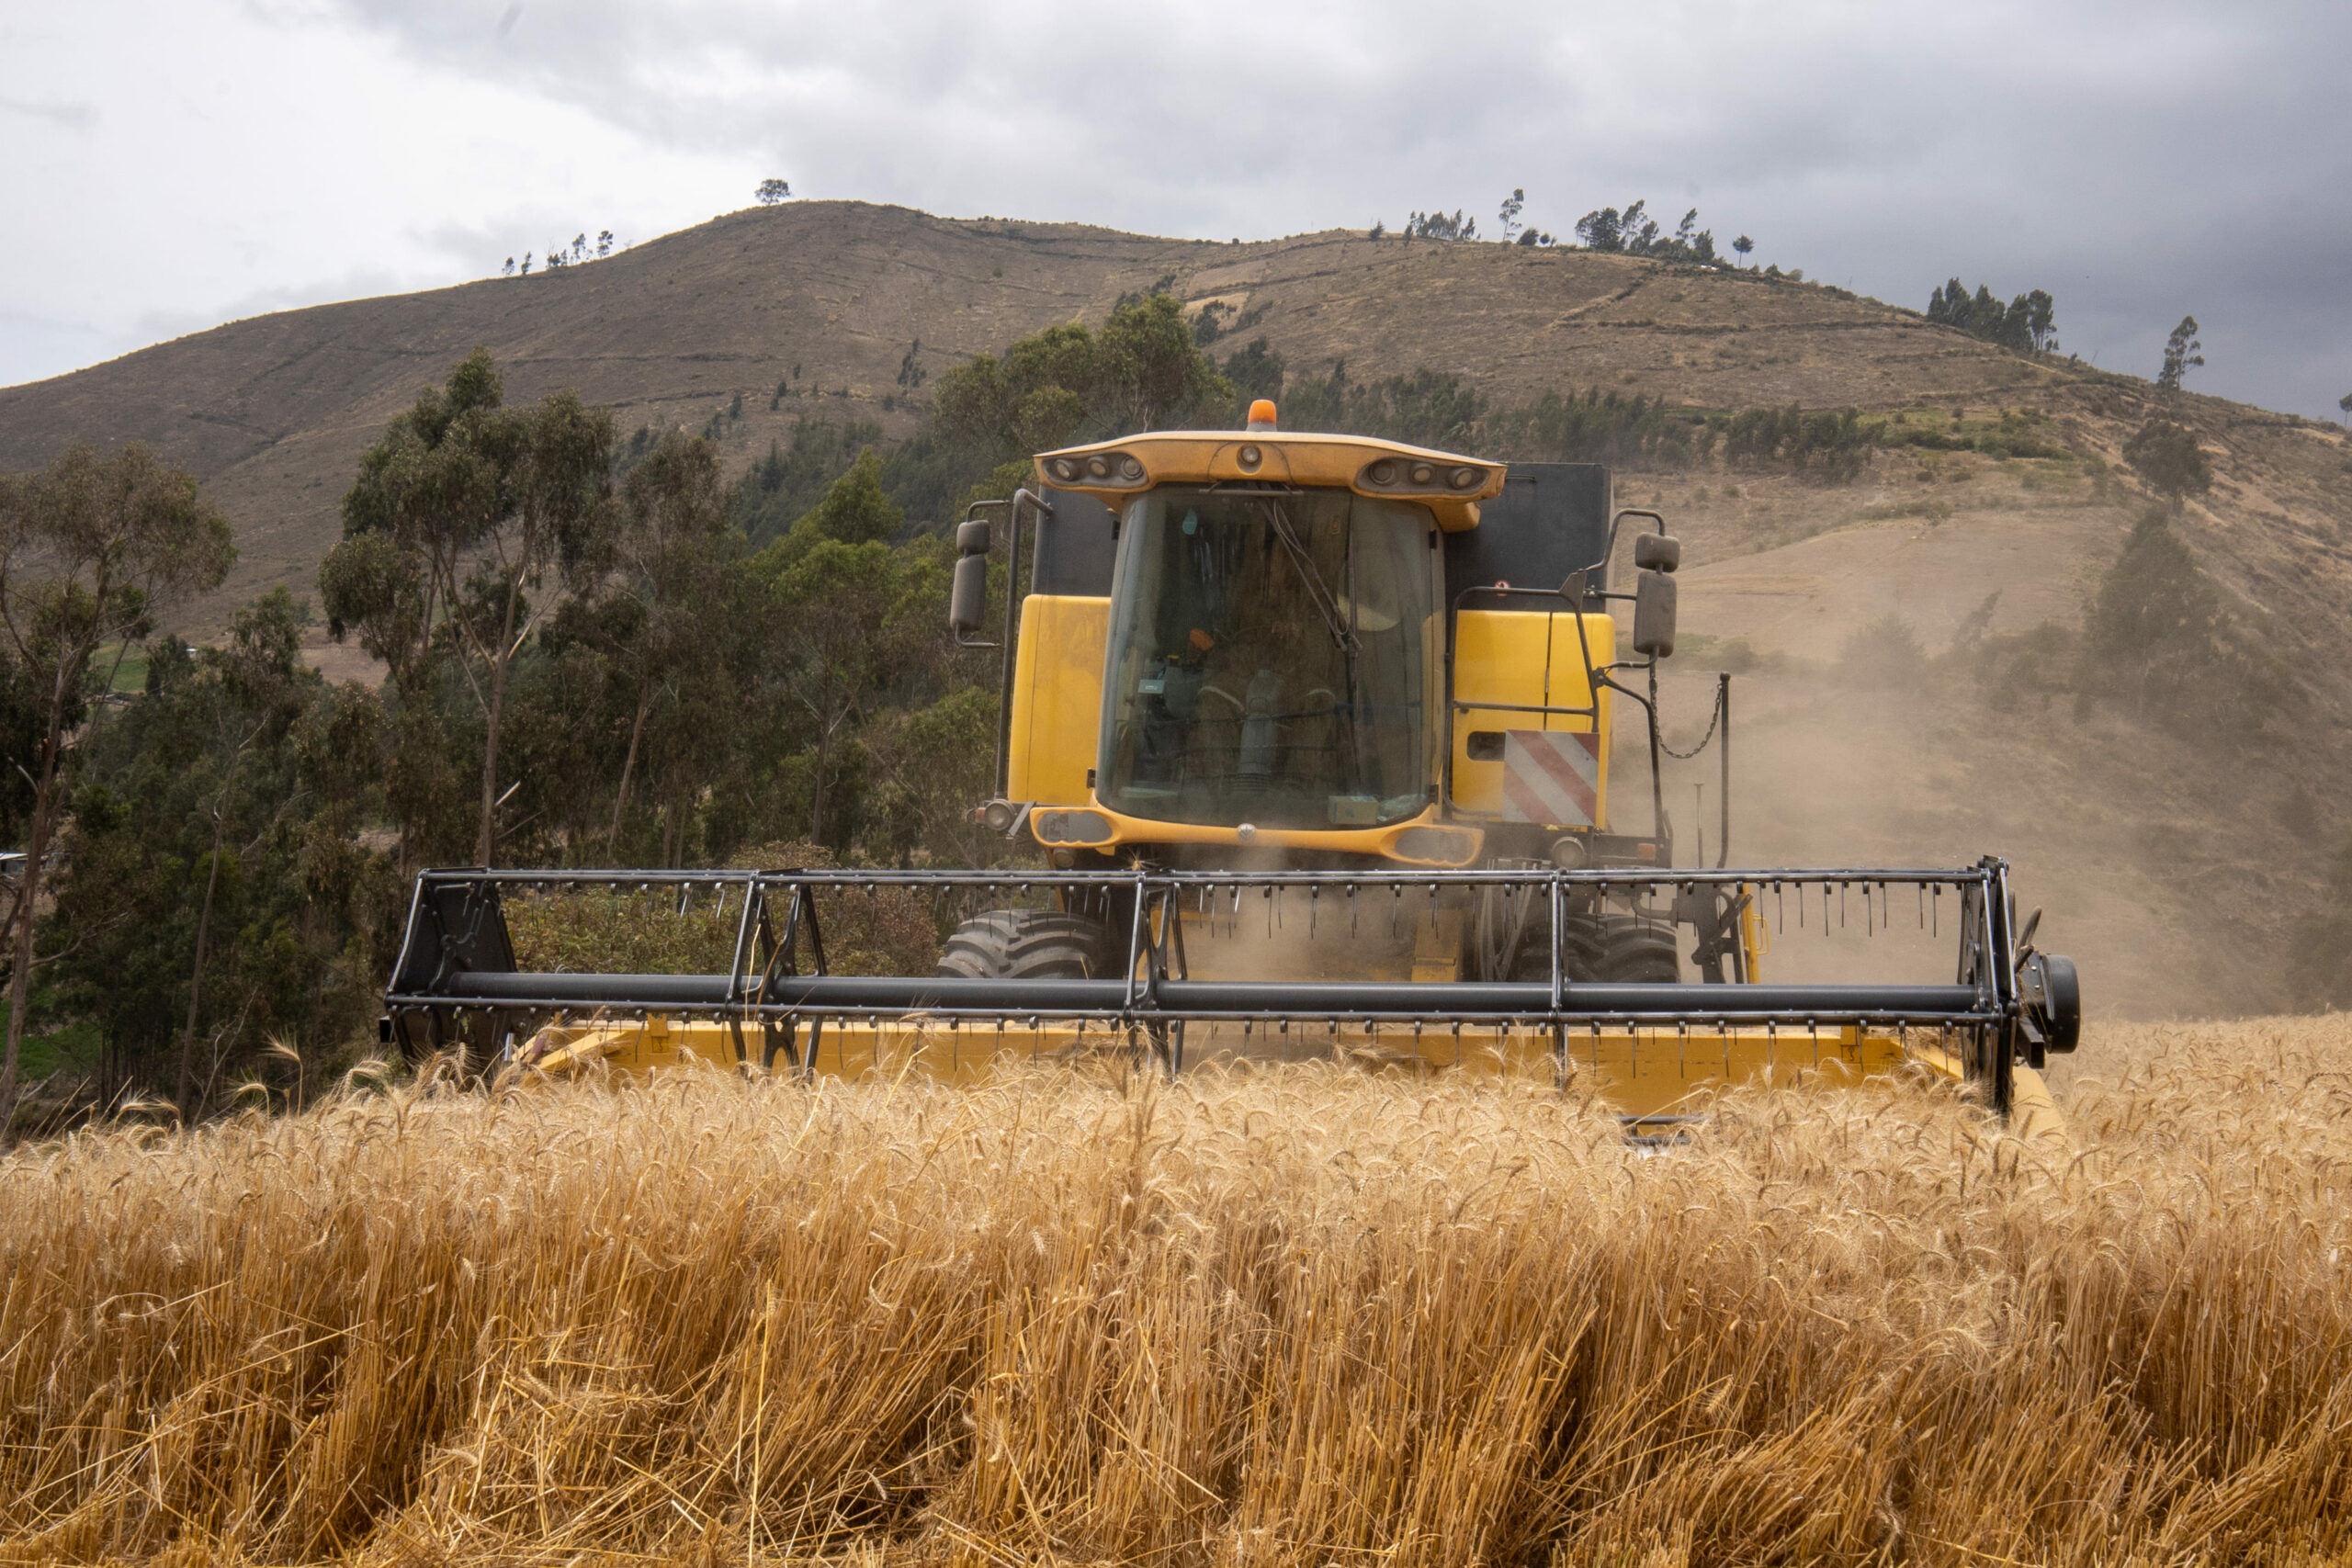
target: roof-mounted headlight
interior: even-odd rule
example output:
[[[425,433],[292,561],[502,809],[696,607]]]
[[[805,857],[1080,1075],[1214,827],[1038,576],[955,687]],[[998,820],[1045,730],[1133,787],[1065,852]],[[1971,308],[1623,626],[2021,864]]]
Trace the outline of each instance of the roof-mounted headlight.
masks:
[[[1486,487],[1493,469],[1476,465],[1442,466],[1426,461],[1398,457],[1379,457],[1365,466],[1357,476],[1359,489],[1400,495],[1420,494],[1456,497],[1471,494]]]
[[[1082,485],[1090,488],[1140,489],[1149,485],[1149,475],[1144,464],[1133,453],[1108,451],[1050,457],[1045,461],[1045,469],[1055,482],[1065,485]]]

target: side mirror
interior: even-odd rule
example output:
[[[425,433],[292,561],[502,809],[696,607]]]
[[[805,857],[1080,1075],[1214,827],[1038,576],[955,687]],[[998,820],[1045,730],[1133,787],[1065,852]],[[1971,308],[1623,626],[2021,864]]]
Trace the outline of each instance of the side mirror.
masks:
[[[1635,592],[1633,641],[1636,653],[1652,656],[1671,656],[1675,644],[1679,585],[1662,570],[1645,570],[1640,573]]]
[[[956,562],[952,581],[949,612],[950,628],[962,640],[980,630],[985,612],[988,560],[984,554],[965,555]],[[978,525],[985,531],[986,523]]]
[[[973,518],[958,524],[955,537],[959,553],[952,577],[949,613],[950,628],[961,644],[980,629],[985,613],[987,577],[987,556],[991,545],[991,527],[988,518]]]
[[[1670,574],[1678,569],[1680,557],[1680,543],[1678,537],[1668,535],[1645,533],[1636,536],[1634,547],[1634,564],[1639,570],[1656,570]]]

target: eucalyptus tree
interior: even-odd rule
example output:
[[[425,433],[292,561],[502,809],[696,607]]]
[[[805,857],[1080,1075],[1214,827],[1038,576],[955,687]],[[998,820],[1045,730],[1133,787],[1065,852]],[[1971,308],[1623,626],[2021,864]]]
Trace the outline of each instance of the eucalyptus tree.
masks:
[[[682,770],[707,774],[717,766],[731,738],[724,708],[738,604],[744,537],[733,525],[717,450],[703,438],[674,429],[662,434],[622,480],[619,522],[611,538],[608,570],[593,595],[584,594],[564,611],[560,641],[587,648],[610,673],[627,713],[628,737],[605,840],[608,848],[618,837],[640,766],[674,782]],[[694,715],[716,723],[688,722],[664,744],[649,745],[649,726],[659,732],[658,713]]]
[[[322,567],[320,581],[333,637],[357,631],[363,647],[385,660],[406,694],[440,655],[453,664],[484,722],[475,859],[492,864],[496,852],[501,732],[514,659],[567,589],[594,581],[609,567],[617,512],[610,479],[616,429],[610,411],[587,406],[567,389],[527,407],[507,407],[501,378],[488,350],[478,348],[455,368],[445,388],[426,388],[362,457],[357,480],[344,500],[345,537]]]
[[[108,455],[85,444],[68,450],[46,470],[0,481],[0,634],[17,670],[34,691],[40,716],[35,754],[18,762],[34,778],[23,867],[6,920],[13,941],[5,1051],[0,1053],[0,1140],[12,1125],[34,954],[35,915],[60,807],[59,768],[87,708],[91,666],[100,649],[147,636],[158,608],[178,598],[219,586],[235,556],[229,520],[200,494],[195,479],[134,443]]]

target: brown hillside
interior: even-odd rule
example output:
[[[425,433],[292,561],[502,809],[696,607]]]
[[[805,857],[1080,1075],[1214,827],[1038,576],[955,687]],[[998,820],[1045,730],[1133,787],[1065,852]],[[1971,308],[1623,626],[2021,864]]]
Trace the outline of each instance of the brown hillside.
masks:
[[[855,203],[806,203],[737,213],[578,268],[242,321],[49,382],[0,390],[0,468],[37,466],[75,438],[149,440],[193,468],[238,521],[243,558],[228,589],[188,616],[199,631],[272,581],[307,591],[359,452],[406,401],[477,343],[492,348],[521,397],[567,386],[638,423],[703,423],[742,395],[725,442],[745,462],[803,414],[870,419],[904,434],[916,416],[881,408],[914,341],[932,373],[1057,321],[1100,321],[1118,297],[1163,281],[1192,304],[1229,303],[1295,367],[1377,376],[1421,367],[1455,371],[1500,401],[1600,384],[1719,410],[1773,403],[1908,411],[1914,420],[2025,418],[2071,462],[1884,453],[1850,486],[1727,469],[1620,477],[1621,500],[1661,502],[1688,540],[1684,621],[1692,644],[1669,686],[1677,716],[1704,715],[1699,674],[1738,637],[1764,661],[1741,678],[1743,851],[1810,862],[2010,853],[2078,950],[2098,949],[2094,1002],[2140,1012],[2275,1004],[2280,944],[2317,892],[2314,850],[2352,829],[2339,736],[2352,706],[2345,604],[2352,602],[2352,453],[2342,429],[2197,396],[2184,401],[2217,473],[2214,493],[2186,509],[2181,534],[2291,673],[2295,694],[2268,749],[2243,751],[2239,716],[2220,714],[2205,744],[2045,701],[1996,706],[1949,672],[1931,692],[1852,694],[1827,676],[1856,626],[1895,614],[1937,654],[1993,592],[1992,632],[2072,622],[2147,498],[2120,467],[2120,449],[2147,410],[2149,384],[2046,356],[2020,356],[1842,290],[1575,252],[1318,234],[1243,244],[1160,240],[1079,226],[951,220]],[[794,394],[768,405],[797,366]]]
[[[415,392],[478,343],[492,348],[523,397],[564,386],[619,409],[625,423],[702,423],[741,392],[748,413],[730,439],[752,452],[804,412],[856,414],[903,431],[912,419],[880,412],[903,355],[917,339],[933,371],[1056,321],[1102,319],[1118,296],[1170,277],[1187,300],[1220,299],[1262,315],[1254,328],[1295,366],[1345,358],[1360,372],[1454,369],[1503,400],[1569,384],[1630,385],[1699,406],[1987,403],[2079,405],[2099,380],[2010,355],[1892,308],[1833,291],[1575,252],[1380,240],[1337,232],[1237,245],[1153,239],[1077,226],[939,219],[901,209],[823,201],[740,212],[590,265],[530,276],[289,311],[232,323],[50,381],[0,390],[0,468],[36,466],[74,439],[145,439],[190,467],[240,521],[243,556],[222,606],[279,580],[302,587],[338,530],[336,507],[358,451]],[[807,391],[769,411],[772,390],[797,365]]]

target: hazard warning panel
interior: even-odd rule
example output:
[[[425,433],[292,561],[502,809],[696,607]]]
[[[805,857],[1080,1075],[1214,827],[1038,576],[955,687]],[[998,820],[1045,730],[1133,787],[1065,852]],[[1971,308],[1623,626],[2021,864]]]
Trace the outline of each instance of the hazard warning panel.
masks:
[[[1600,738],[1597,733],[1513,729],[1504,732],[1502,815],[1508,820],[1554,826],[1596,826],[1600,779]]]

